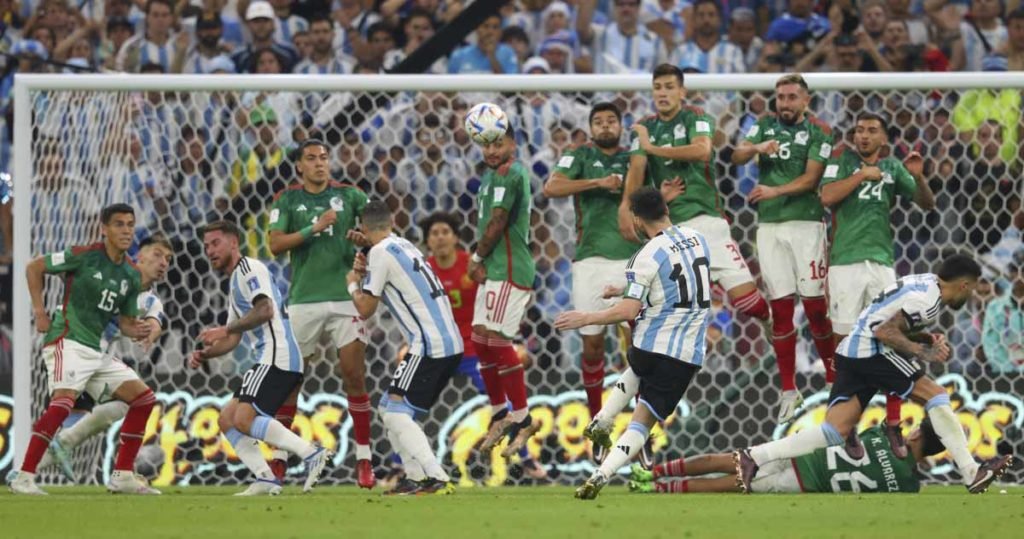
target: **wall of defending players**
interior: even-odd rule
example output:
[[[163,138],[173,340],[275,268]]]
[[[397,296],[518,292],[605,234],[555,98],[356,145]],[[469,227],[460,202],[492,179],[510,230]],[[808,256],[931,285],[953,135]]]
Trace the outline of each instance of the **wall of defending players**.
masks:
[[[152,485],[159,486],[213,483],[233,476],[243,468],[230,446],[220,435],[216,420],[229,395],[218,397],[196,397],[182,392],[158,393],[158,401],[147,426],[143,450]],[[1024,379],[993,385],[982,380],[972,385],[958,374],[946,374],[937,381],[949,389],[953,406],[967,433],[970,450],[979,459],[993,458],[1008,429],[1019,430],[1024,424],[1024,402],[1018,395],[1024,394]],[[582,433],[589,419],[584,391],[570,391],[552,395],[535,395],[529,400],[533,417],[543,425],[537,437],[529,443],[529,452],[554,468],[553,474],[569,482],[589,474],[593,468]],[[478,466],[474,451],[486,433],[490,410],[485,396],[477,396],[464,402],[441,422],[428,431],[428,435],[437,440],[437,455],[459,469],[461,486],[503,484],[510,475],[510,463],[500,457],[501,446],[494,449],[490,469],[472,475],[471,468]],[[336,395],[321,393],[302,400],[292,428],[306,440],[314,440],[335,451],[338,466],[348,451],[350,420],[345,399]],[[677,439],[670,439],[662,429],[655,429],[655,446],[666,457],[674,456],[669,448],[684,447],[700,453],[701,443],[710,443],[718,430],[725,429],[729,419],[717,418],[712,406],[702,406],[700,401],[684,399],[668,423],[682,422],[682,428],[668,428]],[[824,417],[827,393],[821,391],[808,398],[796,418],[788,427],[778,428],[771,435],[777,439],[804,428],[820,424]],[[0,394],[0,472],[7,473],[13,459],[11,436],[13,397]],[[86,479],[107,482],[112,468],[118,427],[115,423],[104,438],[102,476]],[[861,430],[885,419],[884,398],[879,396],[862,418]],[[905,433],[926,415],[917,404],[904,403]],[[940,479],[954,469],[944,452],[937,456],[929,473]],[[612,438],[619,435],[629,422],[629,411],[619,415]],[[749,396],[757,392],[741,391],[738,398],[752,410],[759,404]],[[606,378],[606,388],[614,381],[615,375]],[[734,440],[747,435],[730,433]],[[293,472],[302,473],[299,465]],[[729,388],[720,387],[724,395]],[[267,458],[271,452],[264,447]]]

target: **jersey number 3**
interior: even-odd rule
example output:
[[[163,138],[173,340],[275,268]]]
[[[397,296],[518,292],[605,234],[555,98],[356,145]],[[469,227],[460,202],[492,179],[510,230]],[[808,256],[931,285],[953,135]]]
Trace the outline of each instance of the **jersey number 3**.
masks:
[[[689,308],[694,309],[698,308],[705,309],[711,307],[710,272],[709,260],[705,257],[698,257],[691,263],[693,284],[696,290],[692,302],[690,301],[689,282],[691,274],[682,264],[674,264],[670,278],[678,284],[680,301],[673,305],[677,309]]]

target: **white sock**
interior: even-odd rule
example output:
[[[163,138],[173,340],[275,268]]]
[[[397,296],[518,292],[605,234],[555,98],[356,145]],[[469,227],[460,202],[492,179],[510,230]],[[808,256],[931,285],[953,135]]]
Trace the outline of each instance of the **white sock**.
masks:
[[[447,482],[451,479],[441,466],[436,457],[425,434],[420,427],[410,416],[405,413],[390,411],[384,415],[384,422],[387,429],[395,434],[399,443],[422,468],[427,477]]]
[[[598,413],[595,418],[602,426],[609,427],[613,424],[616,416],[623,411],[630,401],[634,398],[638,391],[640,381],[638,376],[629,368],[623,372],[613,386],[606,401]]]
[[[926,407],[928,416],[931,420],[933,429],[952,457],[962,477],[964,484],[970,484],[976,476],[979,466],[968,449],[968,443],[963,431],[961,424],[953,412],[946,394],[929,401]],[[934,402],[937,398],[941,402]],[[940,397],[945,398],[943,403]]]
[[[608,479],[620,468],[633,459],[639,452],[649,436],[651,430],[641,423],[631,422],[626,430],[614,444],[598,470]]]
[[[523,409],[511,411],[509,416],[512,421],[517,424],[523,422],[526,418],[529,412],[529,408],[523,408]]]
[[[58,435],[59,441],[65,448],[70,449],[76,447],[89,438],[106,430],[110,425],[124,417],[128,412],[129,404],[119,401],[112,401],[95,406],[92,411],[68,429],[61,431]]]
[[[232,429],[225,434],[225,436],[231,444],[242,463],[259,479],[275,482],[276,478],[263,456],[258,444],[257,440],[240,432],[236,429]]]
[[[271,460],[279,460],[283,461],[287,463],[288,459],[288,452],[281,449],[273,449]]]
[[[755,446],[750,451],[751,456],[758,466],[778,460],[798,457],[812,452],[816,449],[836,445],[842,445],[844,440],[832,425],[826,422],[819,427],[809,427],[782,439]]]
[[[401,456],[404,471],[407,478],[413,481],[419,482],[427,477],[422,467],[416,459],[402,445],[398,433],[390,429],[386,429],[386,433],[393,450]],[[385,417],[382,412],[381,417]]]
[[[369,445],[364,445],[356,444],[356,456],[357,460],[371,460],[372,456],[371,450]]]
[[[254,438],[264,441],[273,446],[295,454],[302,458],[306,458],[316,452],[316,447],[305,441],[289,429],[285,427],[277,420],[266,416],[259,416],[253,420],[249,435]]]

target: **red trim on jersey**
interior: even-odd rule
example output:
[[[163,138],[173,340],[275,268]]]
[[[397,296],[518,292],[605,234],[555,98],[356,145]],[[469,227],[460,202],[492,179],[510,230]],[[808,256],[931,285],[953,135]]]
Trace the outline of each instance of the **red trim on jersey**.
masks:
[[[573,196],[573,205],[576,221],[576,232],[577,236],[576,245],[579,246],[582,244],[584,236],[584,231],[582,223],[581,204],[581,195],[578,193]]]
[[[805,112],[805,116],[809,123],[821,129],[825,134],[830,135],[832,134],[832,128],[829,124],[813,115]]]
[[[684,104],[681,106],[681,110],[684,110],[692,112],[698,115],[705,115],[705,112],[703,108],[692,105]]]
[[[796,461],[796,459],[791,459],[791,465],[794,471],[801,492],[807,492],[801,477],[799,471]]]
[[[711,187],[715,194],[714,196],[715,200],[715,209],[721,218],[731,225],[731,220],[725,213],[721,205],[721,198],[711,174],[711,170],[712,164],[710,160],[704,163],[704,178],[706,183]]]
[[[105,244],[102,242],[97,242],[95,243],[86,245],[78,246],[72,246],[71,250],[72,252],[72,256],[76,256],[84,253],[90,251],[105,251]]]
[[[56,341],[54,353],[54,381],[62,381],[63,346],[63,338]]]

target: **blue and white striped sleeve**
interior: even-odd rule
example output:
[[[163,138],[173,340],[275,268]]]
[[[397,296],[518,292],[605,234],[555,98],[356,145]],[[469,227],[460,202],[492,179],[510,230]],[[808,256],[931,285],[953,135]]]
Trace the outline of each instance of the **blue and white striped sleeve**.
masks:
[[[653,257],[658,248],[650,248],[650,243],[634,255],[626,268],[626,278],[627,282],[623,297],[629,299],[634,299],[642,302],[645,301],[653,283],[658,277],[658,266]]]
[[[362,284],[362,291],[375,297],[381,297],[389,278],[389,270],[393,261],[393,257],[381,243],[373,247],[368,255],[367,268],[367,272]]]

